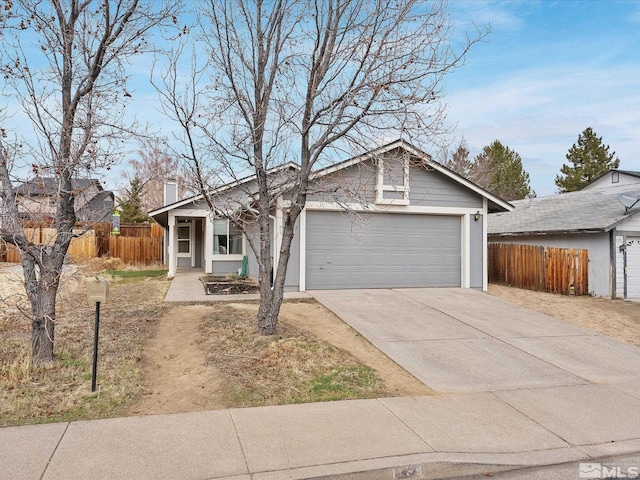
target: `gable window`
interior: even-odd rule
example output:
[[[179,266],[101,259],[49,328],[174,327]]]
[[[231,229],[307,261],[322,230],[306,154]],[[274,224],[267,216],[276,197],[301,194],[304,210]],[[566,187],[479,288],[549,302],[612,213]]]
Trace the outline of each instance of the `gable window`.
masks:
[[[243,238],[242,231],[227,219],[217,219],[213,221],[213,251],[214,255],[243,255]]]
[[[376,195],[376,204],[409,205],[410,201],[409,196],[409,156],[402,158],[379,159],[377,166]]]

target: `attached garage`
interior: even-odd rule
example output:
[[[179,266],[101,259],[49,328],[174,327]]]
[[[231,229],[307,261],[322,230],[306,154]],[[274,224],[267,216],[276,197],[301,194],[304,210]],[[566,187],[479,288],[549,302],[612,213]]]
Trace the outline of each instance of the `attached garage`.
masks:
[[[437,287],[461,287],[461,216],[447,215],[394,214],[380,213],[364,213],[354,216],[342,212],[324,211],[308,211],[306,222],[306,289]]]

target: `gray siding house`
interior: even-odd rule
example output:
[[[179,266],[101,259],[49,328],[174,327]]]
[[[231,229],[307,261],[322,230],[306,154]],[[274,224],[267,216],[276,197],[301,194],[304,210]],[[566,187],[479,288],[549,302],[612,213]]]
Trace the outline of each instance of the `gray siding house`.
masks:
[[[23,183],[16,188],[16,201],[21,217],[32,220],[49,221],[56,213],[57,204],[56,200],[61,187],[58,179],[51,177],[37,177]],[[72,183],[76,217],[78,222],[99,222],[110,221],[114,209],[115,197],[113,192],[104,190],[99,180],[95,179],[74,179]]]
[[[320,289],[416,287],[460,287],[487,290],[487,213],[511,210],[511,205],[432,160],[429,156],[401,139],[362,155],[317,171],[313,175],[305,208],[298,219],[286,279],[286,290],[293,291]],[[257,262],[245,236],[224,218],[213,218],[200,195],[180,202],[171,202],[149,214],[167,229],[167,259],[170,277],[180,268],[202,268],[206,273],[221,274],[236,272],[241,267],[243,256],[248,256],[249,276],[257,276]],[[272,213],[273,257],[277,265],[283,219],[291,201],[284,187]],[[221,203],[233,196],[238,204],[246,203],[254,179],[250,177],[221,188]],[[295,174],[297,167],[293,164],[286,164],[273,173],[275,178],[282,177],[285,187],[287,174]],[[246,235],[253,235],[248,227]]]
[[[589,290],[593,295],[609,298],[640,299],[640,201],[629,209],[619,201],[622,195],[631,198],[640,194],[640,172],[612,170],[579,191],[511,202],[515,208],[512,212],[489,215],[488,224],[489,241],[493,242],[514,243],[564,248],[587,249],[589,253]]]

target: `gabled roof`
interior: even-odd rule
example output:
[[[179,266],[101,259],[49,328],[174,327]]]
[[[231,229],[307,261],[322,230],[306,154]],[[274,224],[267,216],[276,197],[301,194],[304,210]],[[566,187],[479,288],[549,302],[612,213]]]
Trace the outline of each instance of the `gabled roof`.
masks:
[[[585,189],[592,185],[599,180],[613,172],[617,172],[621,174],[633,177],[640,178],[640,173],[639,171],[635,171],[615,169],[611,169],[599,176],[595,179],[590,182],[581,189]]]
[[[497,211],[509,211],[514,208],[510,203],[493,194],[432,159],[430,155],[402,139],[399,139],[365,153],[314,172],[311,178],[315,179],[349,167],[360,162],[367,160],[399,148],[403,149],[423,162],[427,166],[437,171],[478,194],[488,199],[489,203],[489,209]]]
[[[617,169],[616,171],[623,174],[635,177],[640,178],[640,171],[621,170]]]
[[[473,191],[483,197],[488,199],[490,211],[508,211],[514,209],[511,204],[484,189],[435,161],[429,155],[403,140],[400,139],[365,153],[316,171],[312,173],[310,179],[314,180],[347,168],[360,162],[368,160],[396,149],[401,148],[422,161],[424,165],[430,167],[456,182]],[[189,198],[170,204],[149,212],[150,216],[158,219],[165,216],[170,210],[194,203],[203,199],[203,195],[199,194]],[[214,189],[210,194],[218,194],[249,182],[255,179],[256,175],[251,175]],[[289,162],[268,171],[269,175],[288,168],[299,170],[299,165]]]
[[[515,208],[512,212],[491,214],[488,218],[488,234],[493,235],[503,236],[518,235],[527,235],[606,232],[640,212],[640,203],[625,213],[625,207],[618,201],[618,197],[624,193],[640,195],[640,185],[621,185],[603,189],[583,190],[543,197],[521,200],[512,202]]]
[[[114,206],[114,194],[110,191],[101,191],[90,200],[87,204],[82,207],[82,212],[78,212],[86,217],[87,221],[104,221],[108,217],[110,220],[110,216],[113,212]]]
[[[149,212],[149,216],[154,217],[174,209],[197,202],[205,198],[203,194],[198,194],[193,196],[156,209]],[[215,195],[239,186],[249,183],[257,178],[255,174],[253,174],[226,184],[211,190],[210,195]],[[267,171],[269,175],[283,170],[290,169],[298,170],[299,166],[291,161],[273,168]]]
[[[52,177],[46,177],[44,178],[35,178],[27,181],[19,185],[16,189],[16,194],[24,196],[38,196],[51,195],[58,192],[59,184],[59,179]],[[98,179],[72,179],[72,189],[81,191],[86,189],[92,185],[95,185],[100,192],[103,189]]]

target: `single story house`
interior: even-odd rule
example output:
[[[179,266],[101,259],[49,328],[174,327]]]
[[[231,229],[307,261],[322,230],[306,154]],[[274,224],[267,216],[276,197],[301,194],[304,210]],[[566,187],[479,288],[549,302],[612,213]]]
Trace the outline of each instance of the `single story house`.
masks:
[[[16,191],[16,200],[21,217],[26,219],[47,221],[56,214],[57,202],[57,197],[60,187],[58,178],[50,177],[36,177],[17,186]],[[115,198],[113,192],[104,190],[99,180],[95,179],[73,179],[72,184],[77,222],[90,222],[111,221],[111,216],[114,210]]]
[[[640,172],[612,170],[579,191],[511,202],[516,208],[512,211],[489,215],[488,224],[489,242],[515,243],[564,248],[587,249],[589,253],[589,289],[592,294],[607,298],[640,298],[640,202],[633,202],[640,194]]]
[[[487,213],[511,210],[511,205],[436,162],[428,155],[403,140],[397,141],[313,173],[305,208],[297,220],[285,287],[290,292],[319,289],[415,287],[460,287],[487,290]],[[243,233],[224,218],[213,218],[201,195],[175,202],[175,184],[166,188],[168,204],[149,213],[166,231],[167,261],[171,277],[178,268],[202,268],[206,273],[221,274],[236,272],[241,266],[244,255],[248,256],[248,274],[257,277],[257,262]],[[290,204],[286,189],[287,175],[296,175],[298,167],[290,162],[270,172],[274,178],[282,178],[282,192],[272,213],[273,257],[277,265],[284,216]],[[256,180],[253,176],[218,188],[217,193],[221,203],[238,192],[237,198],[246,198]]]

